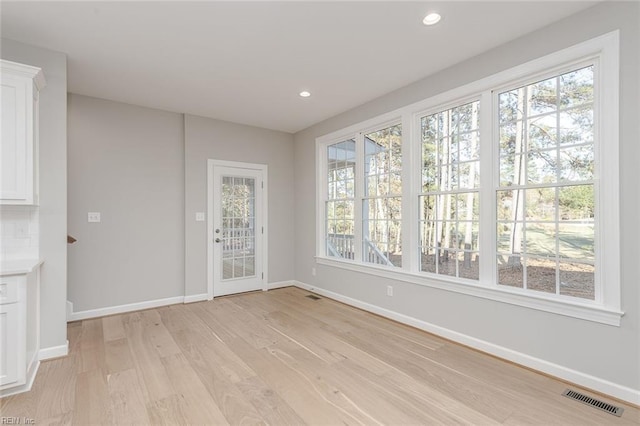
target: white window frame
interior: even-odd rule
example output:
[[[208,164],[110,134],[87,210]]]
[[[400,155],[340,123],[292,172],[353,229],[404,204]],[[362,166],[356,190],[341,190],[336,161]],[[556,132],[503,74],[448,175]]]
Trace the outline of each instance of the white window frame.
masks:
[[[316,221],[316,263],[474,296],[581,319],[617,326],[624,314],[621,310],[620,277],[619,173],[600,173],[604,171],[617,171],[619,163],[619,31],[614,31],[424,100],[316,139],[317,216]],[[493,257],[496,245],[495,226],[495,191],[498,177],[494,166],[497,156],[495,107],[493,91],[558,70],[560,74],[568,66],[582,62],[591,58],[597,63],[594,83],[598,88],[594,102],[594,115],[597,125],[595,132],[596,186],[596,205],[608,207],[598,209],[596,220],[597,235],[596,262],[597,279],[602,285],[596,284],[596,300],[585,300],[571,297],[546,294],[498,285]],[[477,99],[480,100],[480,242],[481,261],[479,282],[419,272],[418,211],[418,196],[420,192],[421,152],[420,117]],[[372,129],[381,128],[391,122],[401,122],[403,135],[403,172],[402,231],[403,251],[402,268],[383,267],[362,262],[357,252],[355,261],[330,258],[324,254],[324,202],[326,198],[326,146],[355,137]],[[362,199],[363,187],[362,152],[357,152],[356,177],[356,207]],[[361,211],[355,211],[356,247],[361,243]]]
[[[327,191],[328,181],[325,179],[325,195],[323,203],[323,210],[325,222],[323,225],[323,243],[322,253],[328,257],[335,257],[328,254],[328,245],[326,239],[328,232],[326,213],[327,211],[326,206],[328,202],[343,201],[349,199],[329,199]],[[357,190],[357,171],[354,167],[354,191],[352,200],[353,200],[354,240],[354,259],[358,259],[357,254],[359,252],[355,242],[358,232],[356,228],[358,225],[358,221],[356,216]],[[353,139],[347,139],[336,143],[338,144],[353,140],[356,147],[356,151],[353,152],[356,159],[356,168],[358,164],[357,159],[357,141]],[[324,178],[326,177],[328,162],[328,158],[326,158],[324,164],[325,171]],[[328,148],[329,147],[335,144],[332,143],[325,145],[324,152],[326,157]]]
[[[488,142],[483,139],[483,132],[481,128],[483,123],[482,108],[483,98],[482,94],[476,93],[467,96],[458,97],[454,100],[445,103],[435,104],[416,112],[412,113],[412,121],[415,131],[415,136],[412,145],[416,147],[416,155],[420,165],[410,172],[415,175],[416,183],[412,187],[412,191],[411,196],[415,199],[417,210],[420,208],[418,200],[422,193],[421,187],[422,177],[422,158],[421,119],[427,116],[440,113],[467,104],[478,101],[480,106],[479,129],[479,153],[484,152],[483,147]],[[414,272],[433,277],[443,278],[446,280],[454,279],[459,282],[476,285],[483,280],[483,269],[482,265],[487,262],[481,262],[480,267],[479,280],[457,277],[448,277],[444,275],[433,274],[420,271],[420,245],[419,238],[416,238],[417,243],[416,250],[410,250],[416,253],[416,257],[417,266]],[[477,190],[479,199],[483,200],[486,194],[483,193],[483,188],[491,185],[490,181],[483,177],[483,157],[481,154],[479,159],[480,173],[480,177]],[[479,245],[481,248],[485,242],[483,238],[484,221],[483,217],[488,216],[483,213],[484,202],[481,201],[479,214],[480,218],[480,226]],[[416,229],[415,235],[419,235],[419,229]],[[486,272],[484,277],[487,278]]]
[[[596,54],[589,57],[563,64],[557,67],[504,84],[492,90],[492,109],[493,113],[492,122],[494,139],[492,143],[496,149],[499,132],[499,104],[498,97],[501,93],[528,85],[549,78],[556,77],[568,72],[589,66],[594,66],[594,85],[595,89],[593,102],[594,122],[594,140],[593,144],[595,164],[594,178],[587,182],[570,183],[558,181],[550,188],[558,188],[567,185],[593,185],[596,211],[594,223],[596,232],[595,237],[595,249],[596,257],[594,265],[595,269],[594,285],[595,299],[592,301],[585,299],[587,303],[603,304],[604,295],[602,273],[604,266],[600,261],[604,254],[600,249],[602,234],[600,230],[604,224],[602,217],[603,209],[600,196],[600,172],[603,168],[602,160],[598,157],[601,138],[600,130],[604,126],[599,122],[602,118],[600,99],[603,89],[600,81],[600,60]],[[499,155],[494,152],[493,161],[493,177],[492,190],[494,214],[496,204],[495,195],[496,191],[503,191],[508,189],[499,185],[500,174],[499,163]],[[493,248],[494,264],[492,270],[493,275],[491,279],[496,282],[498,281],[495,259],[497,253],[495,235],[494,236]],[[529,294],[532,290],[521,288],[513,287],[513,291]],[[554,298],[562,299],[566,298],[570,303],[574,297],[555,294]],[[532,185],[526,183],[520,186],[524,189],[529,189]],[[497,218],[494,217],[494,224],[498,224]]]
[[[357,133],[356,138],[356,195],[355,199],[357,204],[355,217],[356,223],[355,227],[358,231],[360,238],[356,240],[356,246],[359,246],[359,252],[356,252],[356,259],[367,265],[377,265],[374,263],[364,261],[364,238],[365,238],[363,226],[365,220],[363,214],[363,205],[364,201],[370,199],[392,197],[397,196],[401,197],[401,242],[404,247],[404,238],[406,234],[404,230],[404,218],[405,204],[403,198],[405,190],[405,182],[403,178],[403,183],[402,192],[399,194],[375,197],[371,196],[365,196],[365,176],[364,169],[365,147],[365,135],[389,128],[398,125],[401,127],[402,137],[402,173],[404,177],[405,165],[405,142],[408,138],[404,137],[404,129],[402,126],[402,118],[398,117],[368,128],[364,128]],[[402,260],[404,265],[405,250],[403,250]],[[390,268],[403,268],[389,265]]]

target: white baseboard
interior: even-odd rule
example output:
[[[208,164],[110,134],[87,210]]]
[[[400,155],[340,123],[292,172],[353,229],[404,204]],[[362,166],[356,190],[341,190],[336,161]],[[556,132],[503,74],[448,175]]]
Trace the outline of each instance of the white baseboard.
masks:
[[[71,321],[70,320],[70,318],[73,312],[73,303],[67,300],[66,307],[66,312],[67,322]]]
[[[279,288],[283,288],[293,286],[295,286],[295,281],[294,281],[288,280],[290,281],[284,281],[268,283],[267,286],[267,290],[270,290]]]
[[[68,341],[63,345],[51,347],[42,349],[35,354],[29,364],[26,374],[26,382],[22,385],[0,390],[0,398],[2,398],[21,393],[30,391],[34,382],[42,360],[61,357],[67,355],[69,342]]]
[[[27,383],[26,381],[27,390],[31,390],[31,388],[35,380],[38,370],[40,366],[40,360],[36,359],[28,370],[27,373]]]
[[[130,312],[147,309],[164,306],[183,303],[185,299],[184,295],[176,297],[166,298],[128,304],[96,309],[77,312],[73,312],[68,320],[69,321],[75,321],[106,316],[111,315]]]
[[[36,375],[40,365],[40,361],[37,360],[28,372],[27,370],[26,383],[22,385],[0,390],[0,398],[2,398],[13,395],[21,393],[30,391],[35,380]]]
[[[69,341],[68,343],[68,339],[64,345],[55,346],[51,347],[43,348],[39,350],[38,357],[40,361],[55,358],[62,357],[68,355]]]
[[[123,305],[95,309],[76,312],[73,312],[73,303],[67,300],[67,322],[96,318],[117,314],[130,312],[158,307],[182,303],[191,303],[209,300],[208,293],[182,296],[147,301]],[[295,281],[282,281],[267,284],[267,290],[292,286],[295,286]]]
[[[207,292],[202,294],[190,295],[184,296],[184,300],[183,303],[191,303],[209,300]]]
[[[575,384],[619,399],[640,406],[640,391],[574,370],[519,352],[451,330],[402,314],[374,305],[320,288],[297,281],[294,281],[295,286],[379,315],[417,328],[495,356],[570,382]]]

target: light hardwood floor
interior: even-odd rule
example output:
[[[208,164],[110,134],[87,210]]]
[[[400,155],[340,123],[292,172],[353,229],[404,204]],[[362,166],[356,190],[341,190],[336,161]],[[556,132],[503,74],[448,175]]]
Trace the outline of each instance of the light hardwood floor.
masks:
[[[33,418],[38,425],[53,424],[219,424],[326,425],[349,424],[373,425],[388,424],[528,424],[623,425],[640,424],[640,410],[626,405],[622,419],[560,396],[567,384],[417,330],[324,298],[315,301],[306,297],[309,293],[296,287],[220,298],[213,301],[166,307],[68,324],[70,356],[42,363],[32,391],[0,400],[1,416]]]

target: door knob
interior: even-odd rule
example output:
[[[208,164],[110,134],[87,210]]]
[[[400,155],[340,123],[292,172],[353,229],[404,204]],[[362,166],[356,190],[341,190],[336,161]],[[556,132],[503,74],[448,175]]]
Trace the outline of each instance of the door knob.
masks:
[[[221,241],[221,239],[220,238],[216,238],[215,241],[216,243],[220,243]]]

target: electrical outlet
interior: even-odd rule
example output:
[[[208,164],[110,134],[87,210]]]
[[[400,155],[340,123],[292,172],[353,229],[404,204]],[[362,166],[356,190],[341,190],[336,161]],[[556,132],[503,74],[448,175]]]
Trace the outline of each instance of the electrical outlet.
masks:
[[[196,212],[195,215],[195,220],[198,221],[205,221],[205,213],[203,212]]]
[[[393,286],[389,286],[391,285],[387,286],[387,296],[393,296]]]
[[[316,269],[317,268],[313,267],[312,266],[311,271],[312,276],[316,276]]]
[[[88,222],[95,223],[101,222],[101,216],[100,212],[88,212]]]

